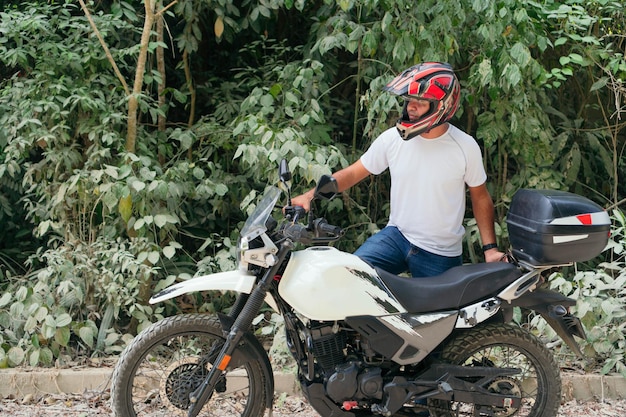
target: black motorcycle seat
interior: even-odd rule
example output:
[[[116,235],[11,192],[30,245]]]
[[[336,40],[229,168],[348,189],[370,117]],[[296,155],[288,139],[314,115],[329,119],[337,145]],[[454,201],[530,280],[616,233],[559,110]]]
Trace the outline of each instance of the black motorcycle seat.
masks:
[[[522,275],[521,271],[513,264],[501,262],[464,265],[452,268],[440,275],[432,277],[409,278],[395,275],[378,268],[376,270],[384,283],[404,308],[410,313],[419,313],[457,309],[497,294],[497,292],[512,283]]]

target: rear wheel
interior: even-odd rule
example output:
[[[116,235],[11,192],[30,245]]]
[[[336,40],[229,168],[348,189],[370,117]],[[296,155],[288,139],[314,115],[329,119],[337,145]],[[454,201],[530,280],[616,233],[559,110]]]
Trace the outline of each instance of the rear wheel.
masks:
[[[221,326],[216,318],[207,315],[191,314],[170,317],[152,325],[137,336],[122,354],[113,374],[112,389],[112,408],[116,417],[165,416],[187,416],[187,410],[190,404],[189,396],[202,382],[212,367],[212,363],[224,342]],[[198,416],[241,417],[260,417],[265,413],[266,385],[260,363],[244,352],[239,352],[238,368],[227,370],[218,382],[212,397]]]
[[[494,380],[485,386],[489,391],[521,398],[521,407],[514,408],[505,404],[501,407],[480,407],[473,404],[435,400],[430,400],[431,416],[436,417],[468,416],[527,417],[556,417],[560,402],[561,394],[561,383],[559,369],[550,351],[533,335],[521,328],[507,324],[493,324],[473,329],[461,335],[444,348],[441,359],[445,362],[467,366],[488,366],[521,369],[518,374]]]

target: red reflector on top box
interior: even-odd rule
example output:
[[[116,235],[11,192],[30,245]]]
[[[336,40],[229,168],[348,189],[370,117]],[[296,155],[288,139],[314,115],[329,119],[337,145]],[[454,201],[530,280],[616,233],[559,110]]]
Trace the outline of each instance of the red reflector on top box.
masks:
[[[514,196],[506,220],[513,254],[520,260],[535,265],[556,265],[589,260],[599,255],[606,246],[608,241],[611,222],[608,213],[592,201],[576,194],[562,191],[519,189]]]

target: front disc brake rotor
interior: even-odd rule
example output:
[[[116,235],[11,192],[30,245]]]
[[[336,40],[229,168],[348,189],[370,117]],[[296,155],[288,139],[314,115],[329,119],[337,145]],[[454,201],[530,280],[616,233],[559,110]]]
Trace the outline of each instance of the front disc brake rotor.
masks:
[[[160,387],[160,396],[164,404],[172,411],[188,410],[190,404],[190,394],[199,387],[209,372],[206,367],[199,365],[199,358],[195,357],[187,357],[171,364],[167,369],[161,380]]]

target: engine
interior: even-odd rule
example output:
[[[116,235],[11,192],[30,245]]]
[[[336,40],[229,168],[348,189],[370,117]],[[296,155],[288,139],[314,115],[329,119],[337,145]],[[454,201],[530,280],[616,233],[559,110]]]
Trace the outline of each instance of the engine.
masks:
[[[322,369],[325,375],[334,370],[335,367],[345,362],[345,357],[348,346],[347,345],[348,336],[346,331],[342,330],[336,331],[334,326],[323,323],[314,322],[308,328],[309,332],[307,345],[314,355],[317,362]]]
[[[338,403],[349,400],[381,399],[383,394],[383,385],[382,368],[369,365],[373,361],[374,352],[367,348],[367,343],[361,340],[358,334],[352,331],[341,330],[336,326],[325,323],[315,322],[308,326],[307,344],[322,372],[327,395],[334,401]]]
[[[326,391],[328,396],[338,403],[349,400],[378,399],[382,399],[383,389],[383,381],[381,368],[375,367],[363,367],[361,363],[354,362],[350,362],[336,367],[336,372],[331,375],[326,384]]]

